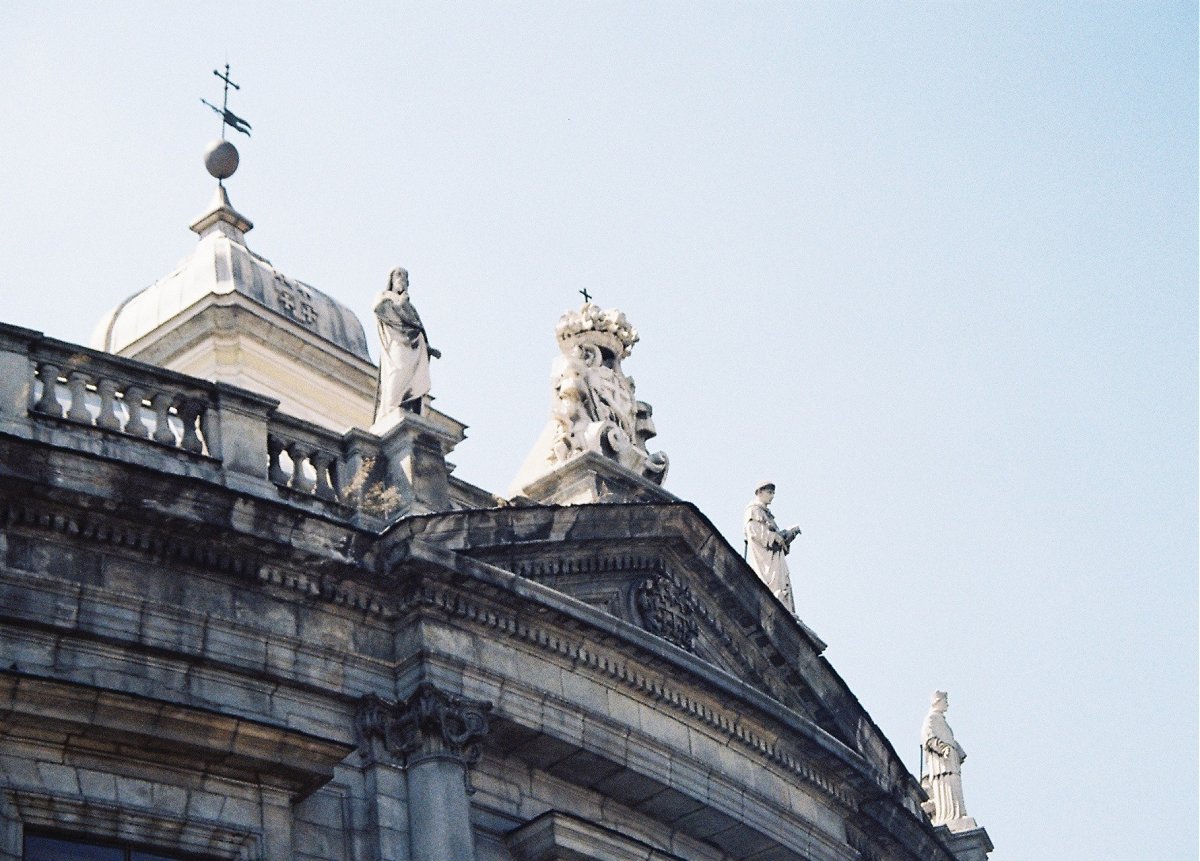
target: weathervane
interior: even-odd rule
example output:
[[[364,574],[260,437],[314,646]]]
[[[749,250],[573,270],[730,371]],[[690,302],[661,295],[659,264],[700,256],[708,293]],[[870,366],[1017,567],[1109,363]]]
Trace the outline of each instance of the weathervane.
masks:
[[[230,85],[236,90],[240,90],[240,86],[233,82],[229,76],[230,67],[228,62],[225,66],[225,74],[221,74],[218,70],[213,69],[213,74],[224,81],[223,106],[218,108],[201,97],[202,103],[209,107],[216,113],[222,117],[222,140],[225,140],[225,127],[229,126],[235,130],[250,136],[251,125],[245,120],[232,113],[228,108],[228,92]]]

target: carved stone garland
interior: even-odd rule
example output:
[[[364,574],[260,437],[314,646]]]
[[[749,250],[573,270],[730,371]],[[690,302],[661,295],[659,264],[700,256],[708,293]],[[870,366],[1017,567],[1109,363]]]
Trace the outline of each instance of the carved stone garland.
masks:
[[[463,764],[464,783],[468,794],[475,792],[470,781],[469,768],[480,760],[482,753],[481,739],[489,732],[489,716],[493,707],[491,703],[449,695],[427,682],[421,682],[410,697],[399,703],[389,702],[373,694],[366,695],[360,702],[356,721],[360,751],[364,756],[378,760],[386,758],[406,767],[431,757],[449,757]]]

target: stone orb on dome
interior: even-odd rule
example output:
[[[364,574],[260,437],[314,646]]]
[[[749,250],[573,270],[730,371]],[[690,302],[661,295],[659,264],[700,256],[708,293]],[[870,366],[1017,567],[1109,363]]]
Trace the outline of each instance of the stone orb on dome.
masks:
[[[205,150],[204,161],[206,169],[212,176],[220,181],[233,175],[239,166],[239,155],[235,145],[225,140],[219,140],[211,143]]]

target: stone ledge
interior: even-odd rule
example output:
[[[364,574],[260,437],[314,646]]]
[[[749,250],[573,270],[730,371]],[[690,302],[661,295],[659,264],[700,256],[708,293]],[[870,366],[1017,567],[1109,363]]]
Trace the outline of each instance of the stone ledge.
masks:
[[[206,766],[212,773],[283,789],[294,798],[303,798],[332,778],[334,767],[353,751],[353,745],[333,742],[292,730],[145,697],[137,697],[87,685],[69,683],[8,671],[0,671],[0,726],[6,736],[59,737],[64,743],[118,745],[123,756],[184,759]]]
[[[935,830],[953,851],[958,861],[987,861],[987,856],[994,848],[989,836],[983,827],[969,827],[963,830],[955,831],[942,826]],[[970,819],[971,825],[975,821]]]
[[[328,696],[358,696],[387,684],[389,661],[318,641],[311,629],[299,624],[290,635],[232,620],[234,609],[222,617],[201,610],[196,599],[183,607],[156,602],[130,592],[63,581],[41,573],[6,571],[0,566],[0,650],[8,649],[10,669],[35,677],[52,677],[69,683],[93,683],[130,696],[190,696],[196,708],[216,708],[282,722],[288,713],[304,717],[307,731],[324,737],[328,723],[343,721],[341,707],[328,701]],[[270,698],[271,712],[262,715],[244,709],[265,706]],[[330,622],[344,625],[343,615]]]
[[[261,835],[256,831],[232,828],[225,823],[197,817],[182,818],[169,815],[157,808],[140,808],[126,804],[108,804],[88,798],[71,797],[15,787],[3,790],[6,813],[26,828],[75,831],[94,837],[155,846],[232,861],[251,861],[260,857],[259,846]],[[12,853],[16,847],[8,846]]]
[[[626,663],[623,652],[594,644],[591,649],[583,647],[579,635],[563,636],[557,632],[561,621],[587,624],[602,640],[608,637],[640,651],[642,658],[661,661],[675,672],[735,700],[782,725],[836,765],[836,770],[852,781],[865,779],[871,787],[876,779],[864,757],[816,723],[733,675],[627,622],[583,604],[552,589],[508,571],[414,539],[407,543],[408,558],[459,571],[480,583],[517,596],[524,606],[536,606],[540,614],[551,610],[558,618],[553,624],[492,603],[480,589],[469,595],[439,583],[428,587],[416,603],[505,633],[636,688],[646,688],[655,699],[678,711],[691,714],[694,705],[667,677],[656,683],[657,673],[629,678],[621,669]],[[763,739],[739,734],[740,741],[769,755],[771,746]],[[729,721],[725,731],[738,734]]]
[[[680,856],[665,852],[615,831],[555,810],[547,812],[507,834],[504,841],[516,861],[589,861],[600,857],[609,861],[681,861]]]

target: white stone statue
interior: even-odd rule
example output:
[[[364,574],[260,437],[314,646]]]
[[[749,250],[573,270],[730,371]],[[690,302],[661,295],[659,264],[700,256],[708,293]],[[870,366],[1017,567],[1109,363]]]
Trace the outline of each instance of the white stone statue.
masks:
[[[791,544],[800,531],[799,526],[783,530],[778,527],[769,507],[775,496],[775,484],[767,482],[757,487],[755,498],[745,509],[744,522],[744,536],[747,543],[747,556],[750,566],[791,613],[795,614],[795,608],[786,556],[790,551]]]
[[[376,425],[386,415],[402,408],[419,413],[423,397],[430,391],[429,358],[440,356],[440,352],[429,346],[426,333],[417,311],[410,300],[408,271],[398,266],[390,273],[388,287],[376,297],[374,307],[381,346],[379,378],[375,416]]]
[[[546,460],[552,468],[585,451],[600,453],[660,485],[667,471],[668,459],[664,453],[648,453],[645,442],[656,435],[650,405],[636,399],[634,381],[623,373],[621,363],[638,339],[636,331],[618,309],[603,310],[587,301],[580,310],[566,312],[555,328],[561,354],[552,365],[553,402],[551,419],[552,429]]]
[[[967,815],[963,798],[961,767],[967,753],[957,741],[944,716],[948,706],[948,694],[943,691],[935,691],[932,697],[930,710],[924,721],[921,742],[923,757],[921,784],[930,798],[922,806],[935,826],[945,825],[952,831],[963,831],[977,828],[975,820]]]

